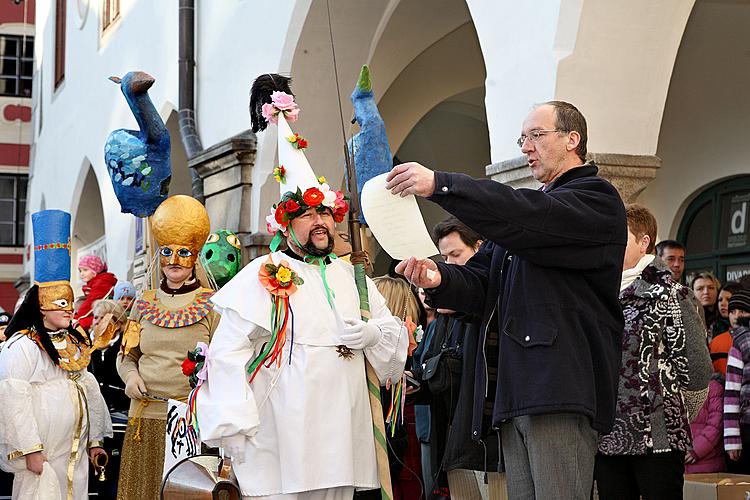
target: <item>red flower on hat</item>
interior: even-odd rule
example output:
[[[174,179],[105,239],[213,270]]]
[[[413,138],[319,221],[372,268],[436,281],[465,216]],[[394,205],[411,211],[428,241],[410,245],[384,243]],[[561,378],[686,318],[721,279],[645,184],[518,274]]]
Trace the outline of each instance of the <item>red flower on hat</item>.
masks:
[[[294,200],[290,199],[284,205],[284,210],[291,215],[292,214],[300,209],[300,205]]]
[[[305,204],[309,207],[315,207],[321,204],[324,200],[324,196],[320,189],[313,187],[311,187],[304,192],[303,196],[303,200]]]
[[[285,225],[283,218],[283,216],[285,212],[284,208],[284,204],[278,204],[280,205],[276,208],[275,215],[275,219],[277,223],[281,225]]]
[[[342,222],[349,210],[349,207],[346,201],[342,200],[337,200],[336,205],[333,211],[334,222],[338,223]]]

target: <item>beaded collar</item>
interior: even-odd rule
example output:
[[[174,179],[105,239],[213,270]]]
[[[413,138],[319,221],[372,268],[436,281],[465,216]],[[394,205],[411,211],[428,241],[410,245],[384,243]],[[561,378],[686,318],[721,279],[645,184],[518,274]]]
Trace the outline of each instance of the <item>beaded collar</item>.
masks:
[[[156,290],[149,290],[144,293],[142,298],[138,299],[134,306],[140,314],[142,320],[145,320],[157,326],[165,328],[178,328],[193,325],[208,315],[213,308],[210,299],[214,292],[212,289],[201,288],[196,293],[194,300],[184,306],[177,308],[169,308],[162,304],[156,296]]]

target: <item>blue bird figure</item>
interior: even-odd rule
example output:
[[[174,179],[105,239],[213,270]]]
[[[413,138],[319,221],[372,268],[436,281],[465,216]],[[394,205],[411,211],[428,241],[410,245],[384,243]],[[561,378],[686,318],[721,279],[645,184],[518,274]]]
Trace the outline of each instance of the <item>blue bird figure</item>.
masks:
[[[362,187],[369,179],[390,171],[393,165],[393,161],[384,123],[379,113],[372,88],[369,69],[367,65],[363,65],[355,89],[351,95],[351,99],[354,109],[354,120],[358,123],[360,130],[349,142],[349,151],[353,153],[357,178],[358,190],[361,194]],[[360,217],[365,224],[364,215],[360,213]]]
[[[112,81],[120,85],[121,90],[139,126],[139,130],[117,129],[110,134],[104,148],[105,163],[123,213],[130,213],[139,217],[146,217],[151,215],[168,194],[171,177],[170,144],[170,137],[167,129],[148,95],[148,91],[156,80],[143,71],[128,72],[123,78],[109,77]]]

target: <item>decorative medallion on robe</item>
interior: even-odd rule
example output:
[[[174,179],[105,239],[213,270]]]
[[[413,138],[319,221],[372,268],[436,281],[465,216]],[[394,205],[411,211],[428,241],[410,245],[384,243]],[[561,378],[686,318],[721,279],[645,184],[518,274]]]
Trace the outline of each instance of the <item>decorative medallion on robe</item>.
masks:
[[[210,299],[214,292],[213,290],[202,288],[197,292],[193,301],[182,307],[173,309],[165,307],[156,297],[156,290],[149,290],[143,293],[143,297],[136,302],[135,306],[140,314],[141,318],[157,326],[165,328],[178,328],[193,325],[208,315],[213,308]]]
[[[77,339],[66,332],[60,333],[55,332],[48,334],[51,340],[60,357],[59,363],[59,367],[65,371],[70,372],[77,372],[86,369],[90,362],[90,347],[82,343]],[[40,334],[33,328],[22,333],[30,337],[45,354],[46,353],[39,337]]]

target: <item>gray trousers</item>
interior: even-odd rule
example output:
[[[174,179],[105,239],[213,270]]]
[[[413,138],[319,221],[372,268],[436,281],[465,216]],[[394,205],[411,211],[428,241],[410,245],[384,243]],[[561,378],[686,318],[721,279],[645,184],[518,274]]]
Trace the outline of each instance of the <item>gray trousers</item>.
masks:
[[[569,500],[589,500],[592,488],[594,464],[598,435],[591,426],[588,418],[582,414],[561,413],[553,414],[515,417],[503,423],[501,428],[502,446],[507,476],[508,497],[514,500],[550,500],[554,499]]]

